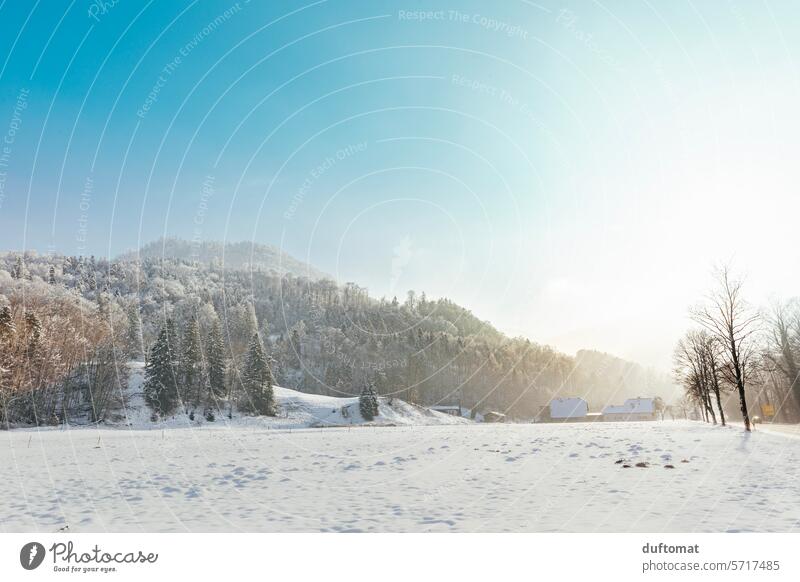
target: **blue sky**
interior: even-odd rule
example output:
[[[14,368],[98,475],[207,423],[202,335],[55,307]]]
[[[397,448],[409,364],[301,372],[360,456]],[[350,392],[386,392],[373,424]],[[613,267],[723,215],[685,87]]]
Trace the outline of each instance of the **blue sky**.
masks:
[[[686,306],[705,288],[712,263],[731,259],[751,278],[754,301],[797,292],[799,280],[784,265],[798,263],[798,246],[785,244],[798,210],[796,166],[800,48],[793,36],[800,23],[800,8],[790,2],[404,2],[55,2],[6,1],[0,7],[0,124],[5,146],[0,163],[0,248],[112,255],[165,235],[214,240],[252,240],[276,245],[345,281],[358,281],[377,295],[404,295],[409,288],[455,299],[504,330],[571,350],[590,346],[666,367],[676,334],[685,327]]]

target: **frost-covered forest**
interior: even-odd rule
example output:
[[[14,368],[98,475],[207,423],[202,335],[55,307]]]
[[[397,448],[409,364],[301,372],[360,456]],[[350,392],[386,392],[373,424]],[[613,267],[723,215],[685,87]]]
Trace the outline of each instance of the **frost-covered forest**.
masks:
[[[305,392],[337,396],[357,395],[366,389],[422,405],[459,404],[471,411],[499,410],[516,419],[533,419],[554,395],[582,395],[595,407],[630,396],[657,395],[670,399],[674,389],[669,378],[606,354],[584,350],[573,357],[522,338],[509,338],[467,310],[444,298],[433,300],[411,291],[404,297],[376,298],[354,283],[338,285],[314,269],[270,247],[242,243],[228,246],[165,240],[110,261],[96,258],[10,253],[0,254],[0,412],[4,425],[88,420],[103,421],[116,412],[127,377],[127,362],[144,359],[160,385],[172,385],[171,394],[146,394],[156,416],[181,413],[214,416],[234,406],[256,414],[269,413],[271,383]]]

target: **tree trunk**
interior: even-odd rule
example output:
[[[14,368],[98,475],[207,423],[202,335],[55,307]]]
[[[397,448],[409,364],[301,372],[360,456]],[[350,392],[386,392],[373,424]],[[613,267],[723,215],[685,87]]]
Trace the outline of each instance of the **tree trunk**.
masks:
[[[712,378],[713,384],[713,388],[716,399],[717,404],[720,415],[721,425],[726,427],[726,422],[724,412],[722,407],[721,400],[719,381],[716,369],[714,369]]]
[[[704,391],[705,400],[705,404],[712,420],[713,424],[716,425],[717,423],[716,415],[713,409],[712,401],[708,390]]]
[[[751,430],[750,418],[748,413],[748,409],[746,401],[744,378],[743,372],[739,360],[737,347],[735,342],[731,340],[731,352],[737,389],[740,400],[740,407],[744,422],[746,431],[750,432]]]
[[[718,385],[715,385],[714,390],[718,408],[720,415],[721,426],[726,426],[726,422],[724,412],[721,403],[720,389],[719,389]]]

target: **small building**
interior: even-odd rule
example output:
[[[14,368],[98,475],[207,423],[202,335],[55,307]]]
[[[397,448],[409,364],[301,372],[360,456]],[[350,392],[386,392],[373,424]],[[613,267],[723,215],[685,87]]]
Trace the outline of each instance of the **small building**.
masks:
[[[627,399],[623,405],[609,405],[604,408],[602,414],[604,421],[651,421],[656,420],[656,413],[655,402],[653,398],[634,398]]]
[[[556,421],[572,421],[585,420],[588,413],[588,405],[586,401],[581,398],[574,397],[572,398],[557,398],[552,400],[549,405],[550,411],[550,419]]]
[[[491,411],[483,414],[483,422],[490,423],[502,423],[506,421],[506,415],[495,411]]]
[[[462,410],[461,406],[457,405],[437,405],[435,406],[431,406],[430,409],[437,412],[454,416],[462,417]]]

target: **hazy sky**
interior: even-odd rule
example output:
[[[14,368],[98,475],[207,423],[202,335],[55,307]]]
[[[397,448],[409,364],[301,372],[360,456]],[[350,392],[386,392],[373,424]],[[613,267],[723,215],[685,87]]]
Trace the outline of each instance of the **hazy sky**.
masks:
[[[212,240],[251,240],[274,244],[345,281],[358,281],[375,295],[404,296],[408,288],[451,297],[506,332],[553,344],[568,352],[589,346],[667,369],[675,339],[687,325],[686,310],[703,293],[713,263],[729,259],[748,276],[748,289],[755,303],[800,291],[800,245],[796,244],[800,82],[800,6],[795,2],[546,2],[343,2],[75,2],[5,1],[0,6],[0,248],[113,255],[164,234]]]

